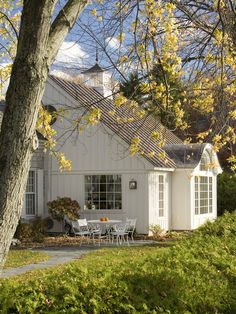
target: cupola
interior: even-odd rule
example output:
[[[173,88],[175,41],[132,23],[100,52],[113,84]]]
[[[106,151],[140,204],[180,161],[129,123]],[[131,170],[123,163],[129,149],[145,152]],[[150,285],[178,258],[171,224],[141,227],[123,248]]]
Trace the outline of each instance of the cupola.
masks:
[[[95,65],[88,69],[82,72],[83,80],[86,85],[93,88],[105,97],[108,97],[112,95],[111,84],[111,75],[98,64],[98,58],[96,55],[96,61]]]

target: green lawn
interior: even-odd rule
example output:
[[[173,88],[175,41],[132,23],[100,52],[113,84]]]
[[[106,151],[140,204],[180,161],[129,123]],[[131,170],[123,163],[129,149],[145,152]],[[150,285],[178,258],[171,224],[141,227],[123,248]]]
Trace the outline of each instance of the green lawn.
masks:
[[[12,268],[30,264],[32,264],[40,262],[45,261],[48,259],[48,255],[44,253],[38,252],[34,252],[30,250],[10,250],[4,268]]]
[[[36,271],[11,279],[2,280],[0,294],[0,313],[67,313],[94,314],[119,313],[123,314],[130,313],[151,313],[188,314],[192,313],[207,314],[229,314],[236,313],[236,212],[220,219],[215,223],[210,223],[187,239],[182,240],[172,247],[166,248],[161,248],[153,246],[105,249],[88,254],[81,259],[72,263],[52,269]]]

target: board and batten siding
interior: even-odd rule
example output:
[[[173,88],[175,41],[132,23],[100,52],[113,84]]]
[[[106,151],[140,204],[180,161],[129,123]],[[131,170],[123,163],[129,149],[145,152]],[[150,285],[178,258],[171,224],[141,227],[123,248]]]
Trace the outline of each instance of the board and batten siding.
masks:
[[[171,200],[170,196],[171,182],[171,173],[163,172],[150,172],[148,175],[149,200],[149,225],[159,225],[162,229],[167,230],[169,230],[170,224],[170,214]],[[159,177],[163,175],[164,191],[164,215],[162,216],[159,215]]]
[[[58,197],[67,196],[77,200],[82,208],[81,212],[81,216],[91,219],[96,219],[103,216],[107,216],[110,218],[123,220],[127,218],[137,218],[137,232],[147,234],[149,222],[148,219],[148,171],[152,170],[154,166],[142,157],[131,157],[129,153],[129,146],[108,128],[101,124],[89,127],[82,133],[72,135],[64,141],[68,134],[63,135],[64,130],[69,127],[67,122],[58,120],[53,126],[57,131],[58,136],[63,144],[60,151],[64,152],[66,157],[72,161],[72,172],[60,172],[57,163],[51,156],[47,156],[46,164],[46,198],[45,203]],[[84,175],[98,175],[101,174],[122,174],[122,210],[83,210],[85,204],[84,179]],[[54,107],[69,106],[78,106],[74,99],[62,92],[60,88],[52,82],[48,82],[43,99],[44,105],[53,105]],[[137,180],[137,190],[129,190],[129,181]]]
[[[137,218],[137,224],[136,228],[138,233],[148,234],[148,219],[148,173],[121,173],[117,172],[114,174],[121,174],[122,180],[122,210],[84,210],[85,200],[85,191],[84,176],[92,173],[82,172],[77,173],[73,171],[72,173],[65,173],[53,172],[51,176],[51,199],[54,199],[58,196],[62,197],[67,196],[77,200],[81,207],[81,213],[80,211],[81,218],[86,218],[89,220],[98,219],[101,217],[107,216],[111,219],[125,220],[127,218]],[[137,190],[129,190],[129,184],[130,180],[137,180]],[[102,173],[98,172],[92,174],[110,174],[112,173],[103,171]]]
[[[182,169],[184,170],[177,170],[172,173],[172,204],[171,225],[171,230],[191,230],[191,175],[191,171]]]

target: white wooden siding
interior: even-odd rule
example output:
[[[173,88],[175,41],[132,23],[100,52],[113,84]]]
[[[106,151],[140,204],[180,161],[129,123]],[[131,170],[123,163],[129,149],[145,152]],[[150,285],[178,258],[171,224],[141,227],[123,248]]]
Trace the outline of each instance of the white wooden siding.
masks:
[[[170,174],[162,172],[151,172],[148,177],[149,195],[149,225],[153,224],[158,225],[163,229],[166,230],[170,229],[169,228],[169,213],[170,209],[169,200],[168,194],[169,196]],[[159,216],[159,176],[163,174],[164,180],[164,216],[162,217]]]
[[[66,157],[72,161],[72,172],[60,172],[57,163],[52,157],[48,156],[45,163],[46,167],[46,175],[47,179],[45,185],[47,186],[45,203],[50,200],[54,199],[58,196],[62,197],[67,196],[77,200],[80,204],[82,209],[81,214],[88,219],[95,219],[103,216],[107,216],[118,219],[133,218],[137,218],[137,233],[148,233],[148,176],[147,171],[154,168],[151,164],[142,157],[131,157],[129,154],[129,146],[116,135],[101,124],[97,126],[87,128],[84,133],[74,135],[69,137],[60,150],[65,153]],[[84,205],[84,175],[91,174],[122,174],[122,210],[101,211],[93,210],[83,211]],[[65,95],[57,85],[50,81],[47,85],[43,99],[45,106],[50,104],[56,107],[67,106],[78,106],[70,96]],[[66,121],[62,121],[58,120],[54,126],[58,133],[58,138],[62,135],[65,128],[69,126]],[[135,190],[129,190],[129,181],[133,179],[137,180],[138,188]],[[63,143],[64,138],[61,138],[60,143]]]
[[[191,230],[191,200],[192,196],[191,191],[191,171],[187,170],[178,170],[172,173],[172,206],[171,229],[176,230]]]
[[[67,196],[77,200],[81,207],[81,217],[85,217],[88,219],[98,219],[101,217],[107,216],[111,219],[117,219],[124,220],[127,218],[137,218],[137,232],[146,234],[148,231],[148,177],[148,173],[122,173],[122,210],[83,210],[85,204],[84,181],[84,175],[88,174],[87,172],[81,173],[65,173],[53,172],[51,183],[51,200],[59,197]],[[129,190],[129,181],[136,180],[137,182],[137,190]],[[94,172],[94,174],[112,174],[109,172]]]

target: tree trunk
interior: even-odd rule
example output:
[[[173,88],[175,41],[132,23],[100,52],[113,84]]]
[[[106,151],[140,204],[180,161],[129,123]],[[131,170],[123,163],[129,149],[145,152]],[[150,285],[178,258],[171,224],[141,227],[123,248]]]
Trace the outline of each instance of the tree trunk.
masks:
[[[23,6],[22,18],[16,57],[14,62],[9,86],[6,97],[6,108],[2,123],[0,137],[0,237],[0,273],[3,266],[16,228],[21,214],[23,199],[27,181],[31,158],[34,150],[35,132],[35,127],[39,108],[44,90],[49,68],[62,42],[69,31],[73,26],[79,14],[83,9],[88,1],[78,0],[69,0],[51,25],[52,17],[56,0],[25,0]]]

